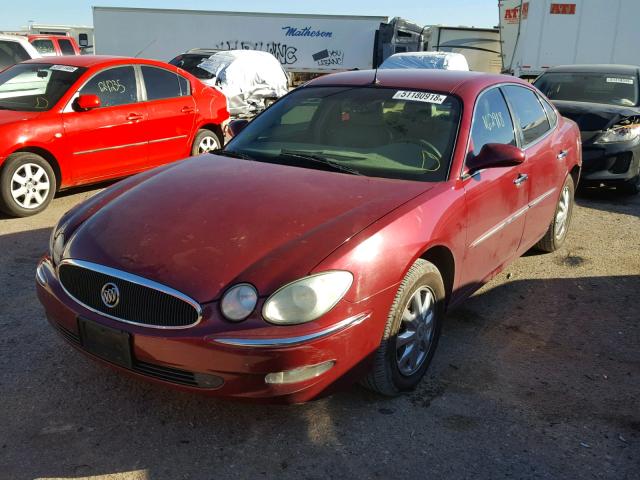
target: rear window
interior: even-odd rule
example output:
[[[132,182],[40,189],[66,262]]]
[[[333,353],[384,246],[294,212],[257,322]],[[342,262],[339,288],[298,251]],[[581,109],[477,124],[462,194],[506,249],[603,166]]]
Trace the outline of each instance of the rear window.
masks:
[[[56,55],[55,47],[53,41],[48,39],[39,39],[31,41],[31,43],[38,52],[42,55]]]
[[[551,127],[546,114],[538,97],[533,91],[528,88],[510,85],[503,87],[506,97],[513,109],[516,120],[520,126],[524,145],[530,144],[545,134]]]
[[[18,42],[10,41],[0,41],[0,71],[7,67],[21,62],[30,59],[29,55],[23,47]]]
[[[625,106],[634,106],[638,104],[638,88],[636,75],[630,75],[599,73],[560,73],[550,72],[544,74],[535,81],[534,85],[551,100],[562,100]]]
[[[205,70],[198,67],[199,64],[210,57],[210,55],[194,54],[187,54],[183,55],[180,55],[169,62],[169,63],[186,71],[193,75],[197,78],[206,80],[213,78],[213,74]]]
[[[76,53],[71,41],[70,41],[66,39],[60,39],[58,42],[62,55],[75,55]]]
[[[141,66],[148,100],[154,100],[179,97],[189,95],[189,86],[187,80],[183,77],[173,72],[161,68],[146,66]]]

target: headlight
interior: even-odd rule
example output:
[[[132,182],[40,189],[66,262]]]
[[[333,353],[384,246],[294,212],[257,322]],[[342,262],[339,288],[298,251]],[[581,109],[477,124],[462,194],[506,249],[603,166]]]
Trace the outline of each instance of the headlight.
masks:
[[[223,314],[228,320],[235,321],[241,321],[247,318],[252,312],[256,305],[258,297],[256,289],[250,284],[245,283],[232,286],[224,295],[221,302],[221,310]]]
[[[282,325],[291,325],[305,323],[316,319],[330,311],[346,293],[353,282],[353,275],[346,271],[332,271],[328,272],[312,275],[293,282],[277,290],[265,303],[263,309],[263,317],[269,322]]]
[[[604,143],[625,142],[635,140],[640,134],[640,125],[630,125],[626,126],[619,126],[611,128],[602,133],[595,143]]]
[[[53,229],[50,238],[49,248],[50,252],[50,256],[52,260],[54,265],[58,265],[61,260],[64,249],[65,243],[65,236],[63,230],[59,229],[57,225]]]

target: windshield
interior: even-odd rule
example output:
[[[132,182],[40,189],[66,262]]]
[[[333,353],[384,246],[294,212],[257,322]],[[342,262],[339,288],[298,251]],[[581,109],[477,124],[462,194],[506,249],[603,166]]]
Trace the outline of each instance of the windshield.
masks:
[[[549,99],[595,103],[623,106],[635,106],[638,102],[638,94],[637,79],[635,75],[629,75],[598,73],[555,73],[551,72],[543,74],[533,84],[546,95]]]
[[[204,79],[204,80],[213,78],[213,74],[197,66],[210,57],[210,55],[202,54],[183,54],[185,55],[180,55],[169,62],[169,63],[182,69],[190,73],[199,79]]]
[[[432,92],[373,87],[306,87],[293,91],[254,120],[224,148],[228,153],[257,160],[313,168],[321,168],[351,174],[426,181],[443,181],[447,179],[460,116],[460,103],[457,98]]]
[[[22,64],[16,65],[0,73],[0,110],[37,111],[43,111],[51,109],[60,99],[69,88],[80,76],[86,70],[83,68],[61,65],[36,63],[32,64]]]

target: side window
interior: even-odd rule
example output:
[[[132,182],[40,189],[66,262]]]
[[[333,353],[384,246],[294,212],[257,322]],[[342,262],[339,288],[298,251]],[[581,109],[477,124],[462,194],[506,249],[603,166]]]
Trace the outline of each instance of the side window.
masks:
[[[75,55],[76,53],[71,42],[69,40],[65,39],[59,39],[58,42],[62,55]]]
[[[542,104],[547,115],[547,117],[550,123],[552,129],[557,123],[557,115],[555,111],[549,103],[548,101],[543,98],[539,97]]]
[[[524,87],[510,85],[503,87],[506,95],[514,111],[514,114],[522,132],[524,146],[531,143],[549,131],[551,127],[544,110],[537,95],[531,90]]]
[[[137,102],[137,95],[136,78],[133,66],[124,66],[105,70],[97,74],[80,90],[80,94],[95,94],[100,98],[102,107],[114,106],[134,103]]]
[[[56,55],[56,52],[53,41],[48,39],[36,39],[31,42],[35,49],[42,55]]]
[[[148,100],[154,100],[179,97],[189,95],[188,82],[181,76],[173,72],[161,68],[146,66],[141,66]]]
[[[507,106],[503,96],[498,88],[493,88],[480,96],[476,104],[471,135],[470,154],[474,156],[478,155],[485,144],[494,143],[516,145],[513,123]]]
[[[10,41],[0,41],[0,70],[12,65],[16,64],[29,59],[30,57],[24,48],[18,42]]]

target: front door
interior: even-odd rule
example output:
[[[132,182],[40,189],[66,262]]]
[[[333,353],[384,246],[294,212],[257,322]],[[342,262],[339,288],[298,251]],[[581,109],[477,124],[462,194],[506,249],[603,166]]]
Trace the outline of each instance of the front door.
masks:
[[[489,278],[516,254],[524,229],[526,211],[528,207],[528,191],[529,185],[525,163],[517,166],[484,169],[466,177],[464,181],[467,225],[467,241],[462,276],[463,286],[473,290]],[[506,103],[499,88],[492,88],[481,95],[478,99],[475,108],[468,157],[478,155],[484,144],[495,143],[516,145],[516,130]]]
[[[147,164],[147,106],[140,102],[135,70],[133,66],[121,66],[106,69],[96,74],[79,90],[79,94],[95,94],[101,99],[101,107],[87,111],[68,110],[63,113],[63,121],[68,147],[70,151],[68,157],[72,160],[74,183],[82,183],[121,176],[141,170]]]
[[[159,67],[143,65],[141,69],[146,93],[148,113],[149,151],[149,161],[150,167],[185,158],[191,155],[191,144],[196,114],[196,103],[191,93],[190,85],[187,79],[176,73]]]

